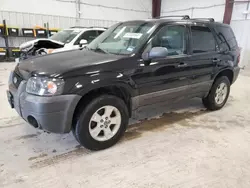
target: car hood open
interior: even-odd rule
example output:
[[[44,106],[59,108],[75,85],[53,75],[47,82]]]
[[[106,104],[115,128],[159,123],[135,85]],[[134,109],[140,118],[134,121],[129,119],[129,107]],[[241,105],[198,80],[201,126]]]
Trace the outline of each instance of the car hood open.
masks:
[[[37,39],[26,42],[22,44],[21,44],[19,48],[23,51],[24,50],[26,51],[31,49],[35,47],[39,49],[40,48],[51,48],[53,49],[60,48],[64,47],[65,44],[58,41],[57,41],[50,39],[43,38],[41,39]]]

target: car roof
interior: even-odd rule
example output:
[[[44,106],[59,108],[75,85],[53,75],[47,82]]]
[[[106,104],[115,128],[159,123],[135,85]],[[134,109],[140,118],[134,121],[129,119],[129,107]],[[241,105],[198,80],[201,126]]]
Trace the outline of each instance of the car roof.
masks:
[[[66,30],[73,30],[78,31],[93,30],[103,30],[103,31],[107,29],[108,28],[100,27],[70,27],[72,28],[63,29]]]
[[[82,29],[108,29],[106,27],[94,26],[88,27],[78,26],[74,26],[69,28],[75,29],[73,28]]]

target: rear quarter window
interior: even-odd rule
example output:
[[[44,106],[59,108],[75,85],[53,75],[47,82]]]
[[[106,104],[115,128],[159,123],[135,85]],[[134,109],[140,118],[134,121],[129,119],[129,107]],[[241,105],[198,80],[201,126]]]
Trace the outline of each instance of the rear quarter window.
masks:
[[[234,50],[238,48],[237,42],[234,34],[232,30],[229,26],[216,26],[216,30],[219,43],[220,47],[226,50]]]

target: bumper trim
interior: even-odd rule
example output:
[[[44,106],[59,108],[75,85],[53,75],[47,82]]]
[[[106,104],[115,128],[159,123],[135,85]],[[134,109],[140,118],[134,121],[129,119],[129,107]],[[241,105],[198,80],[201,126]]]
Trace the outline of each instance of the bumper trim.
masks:
[[[18,89],[14,86],[12,82],[9,82],[9,91],[13,98],[13,103],[14,107],[17,112],[25,121],[29,122],[30,117],[34,118],[38,122],[38,127],[45,130],[49,132],[58,133],[67,133],[71,131],[73,117],[75,109],[78,103],[81,98],[81,96],[75,94],[63,95],[47,97],[37,96],[29,94],[25,91],[26,89],[26,82],[24,79],[19,85]]]
[[[31,95],[23,92],[20,97],[20,110],[23,118],[28,122],[28,117],[32,116],[37,122],[40,128],[45,130],[49,132],[58,133],[67,133],[71,131],[72,122],[73,118],[74,111],[79,100],[80,100],[81,96],[75,95],[65,95],[49,97],[43,97]]]
[[[10,73],[9,80],[9,93],[7,90],[7,96],[10,101],[10,105],[12,103],[14,107],[17,112],[25,121],[30,122],[33,117],[37,123],[39,128],[43,129],[49,132],[58,133],[67,133],[71,131],[72,126],[72,122],[75,109],[81,97],[80,95],[73,94],[45,97],[28,94],[26,91],[26,87],[27,81],[23,79],[18,86],[14,85],[13,80],[13,72]]]

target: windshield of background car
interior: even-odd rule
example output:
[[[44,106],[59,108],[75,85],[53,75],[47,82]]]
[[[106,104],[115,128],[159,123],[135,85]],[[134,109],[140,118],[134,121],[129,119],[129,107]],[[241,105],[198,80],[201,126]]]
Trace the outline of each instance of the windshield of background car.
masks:
[[[50,39],[64,43],[69,43],[82,31],[76,30],[63,30],[59,32],[50,37]]]
[[[136,50],[141,47],[141,46],[152,32],[153,32],[154,28],[155,28],[153,23],[138,21],[134,22],[128,22],[116,24],[114,25],[101,35],[98,37],[88,45],[89,50],[101,51],[105,53],[110,53],[120,55],[127,55],[131,54]]]

